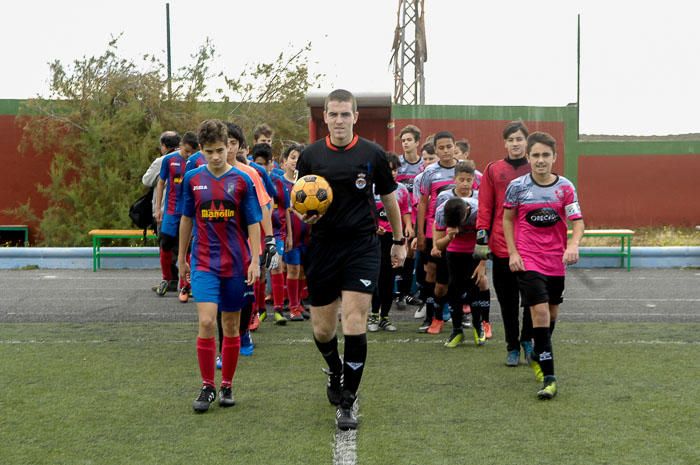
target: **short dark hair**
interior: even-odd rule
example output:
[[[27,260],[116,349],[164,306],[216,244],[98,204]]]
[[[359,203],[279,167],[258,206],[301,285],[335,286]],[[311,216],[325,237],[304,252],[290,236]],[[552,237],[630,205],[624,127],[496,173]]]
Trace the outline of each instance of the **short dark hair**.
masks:
[[[160,139],[160,144],[164,146],[170,150],[174,150],[178,148],[181,141],[181,138],[177,132],[173,131],[166,131],[161,134]]]
[[[459,160],[455,166],[455,170],[454,175],[456,178],[459,173],[475,174],[475,163],[471,160]]]
[[[503,139],[506,140],[509,136],[518,131],[521,131],[526,138],[528,137],[529,131],[527,127],[521,119],[517,121],[513,121],[507,124],[503,131]]]
[[[260,143],[256,144],[252,147],[251,153],[253,160],[260,157],[264,158],[266,165],[272,160],[272,150],[270,145],[266,143]]]
[[[405,134],[412,134],[416,142],[420,140],[421,135],[421,131],[420,130],[417,126],[409,124],[400,130],[399,137],[400,138]]]
[[[300,155],[304,148],[304,146],[303,145],[295,143],[292,144],[285,148],[281,155],[281,159],[284,160],[288,159],[288,158],[291,153],[291,152],[295,151],[299,152]]]
[[[246,141],[243,132],[242,128],[236,124],[232,122],[226,122],[226,125],[229,139],[236,139],[239,143],[240,147],[246,147]]]
[[[429,142],[427,143],[425,143],[421,148],[421,152],[424,151],[432,155],[435,155],[435,148],[433,144],[434,143]]]
[[[273,131],[269,125],[265,123],[263,123],[255,127],[253,135],[255,141],[256,140],[262,135],[264,135],[267,137],[272,137],[273,133]]]
[[[433,144],[437,146],[437,141],[441,139],[450,139],[454,142],[455,139],[453,134],[451,132],[447,131],[441,131],[437,133],[436,133],[434,137],[433,138]]]
[[[188,131],[183,134],[181,142],[184,146],[184,144],[188,145],[194,149],[196,150],[198,148],[199,144],[197,136],[194,132],[190,131]]]
[[[471,208],[463,199],[454,197],[446,201],[444,207],[444,219],[446,227],[460,227],[466,218],[470,213]]]
[[[470,148],[470,146],[468,140],[464,139],[461,140],[457,141],[456,140],[455,145],[464,153],[469,152]]]
[[[387,152],[386,157],[389,165],[392,170],[394,169],[398,169],[400,165],[400,160],[399,155],[393,152]]]
[[[533,145],[537,143],[543,144],[551,148],[553,153],[556,153],[556,140],[549,134],[545,132],[534,132],[528,136],[527,141],[527,153],[529,154]]]
[[[350,92],[344,89],[337,89],[330,92],[324,101],[324,110],[327,110],[328,104],[330,101],[345,102],[350,102],[352,107],[352,111],[355,112],[357,111],[357,103],[354,95]]]
[[[198,138],[199,142],[202,146],[218,142],[222,142],[226,144],[228,141],[228,133],[226,124],[222,121],[217,119],[209,119],[211,120],[206,120],[201,123],[198,130]]]

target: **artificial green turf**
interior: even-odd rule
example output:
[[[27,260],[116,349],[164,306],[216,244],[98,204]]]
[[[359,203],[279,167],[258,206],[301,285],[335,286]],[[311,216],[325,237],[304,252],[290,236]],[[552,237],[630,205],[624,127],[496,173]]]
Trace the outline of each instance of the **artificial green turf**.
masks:
[[[700,463],[698,424],[700,416],[700,324],[592,324],[560,322],[554,335],[554,349],[560,392],[553,401],[538,401],[535,396],[538,385],[528,367],[506,368],[501,325],[495,324],[495,339],[479,349],[470,344],[452,350],[442,347],[437,337],[414,334],[414,324],[400,323],[398,333],[369,334],[369,358],[360,394],[360,429],[358,433],[358,464],[398,464],[693,464]],[[242,357],[233,385],[237,406],[225,410],[216,405],[205,415],[192,414],[191,403],[197,393],[199,381],[194,343],[194,324],[3,324],[0,336],[0,464],[192,464],[196,463],[289,464],[331,464],[335,410],[326,402],[321,359],[311,339],[308,322],[279,327],[265,323],[254,336],[257,347],[253,358]]]

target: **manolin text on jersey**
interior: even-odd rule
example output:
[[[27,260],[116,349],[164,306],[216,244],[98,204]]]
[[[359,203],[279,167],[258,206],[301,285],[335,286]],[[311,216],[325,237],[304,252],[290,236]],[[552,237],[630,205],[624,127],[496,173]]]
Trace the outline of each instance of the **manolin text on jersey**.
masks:
[[[204,202],[200,210],[200,217],[206,220],[218,222],[226,220],[235,217],[234,203],[230,201],[215,201]]]
[[[551,226],[555,224],[561,220],[559,216],[554,209],[546,207],[538,209],[532,210],[526,214],[526,218],[527,222],[533,226],[540,227],[547,227]]]

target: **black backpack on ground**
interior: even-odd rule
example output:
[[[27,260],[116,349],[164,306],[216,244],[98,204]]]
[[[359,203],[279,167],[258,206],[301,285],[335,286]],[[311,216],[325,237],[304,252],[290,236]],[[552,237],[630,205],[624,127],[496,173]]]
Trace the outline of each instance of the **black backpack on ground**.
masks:
[[[129,216],[135,226],[144,230],[144,239],[146,238],[147,230],[150,229],[156,230],[155,220],[153,216],[152,205],[152,201],[154,190],[154,188],[150,188],[148,192],[136,200],[129,208]]]

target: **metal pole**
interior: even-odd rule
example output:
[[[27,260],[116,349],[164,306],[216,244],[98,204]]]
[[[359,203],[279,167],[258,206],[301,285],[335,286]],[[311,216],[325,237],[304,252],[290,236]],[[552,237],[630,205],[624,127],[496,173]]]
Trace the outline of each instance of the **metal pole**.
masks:
[[[172,81],[171,83],[172,76],[171,53],[171,45],[170,22],[170,12],[169,3],[166,3],[166,17],[167,51],[167,76],[168,94],[168,98],[171,99],[172,97]]]

